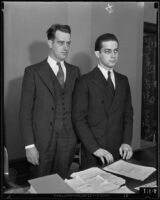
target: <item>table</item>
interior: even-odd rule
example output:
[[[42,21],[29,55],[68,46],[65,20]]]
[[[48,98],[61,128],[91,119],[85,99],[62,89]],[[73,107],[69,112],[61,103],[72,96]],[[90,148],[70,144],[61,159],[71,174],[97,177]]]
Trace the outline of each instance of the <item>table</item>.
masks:
[[[128,161],[135,164],[140,164],[146,166],[157,167],[157,151],[156,146],[154,147],[147,148],[145,149],[141,149],[134,152],[133,157],[133,158]],[[136,187],[141,186],[147,183],[149,183],[156,180],[157,175],[157,171],[156,171],[144,181],[140,181],[133,179],[125,177],[124,177],[120,175],[114,174],[121,177],[125,179],[126,181],[126,186],[131,190],[137,193],[138,193],[138,190],[135,190]],[[21,188],[11,189],[8,191],[6,191],[7,194],[22,193],[26,194],[30,192],[28,192],[29,187],[23,187]]]

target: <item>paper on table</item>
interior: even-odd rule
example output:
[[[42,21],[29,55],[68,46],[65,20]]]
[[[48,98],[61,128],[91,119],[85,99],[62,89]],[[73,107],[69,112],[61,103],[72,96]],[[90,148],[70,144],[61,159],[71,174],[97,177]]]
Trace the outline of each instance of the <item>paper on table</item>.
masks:
[[[116,173],[128,177],[139,180],[143,181],[144,180],[155,171],[156,171],[156,169],[152,167],[148,167],[134,164],[126,162],[127,161],[120,160],[115,162],[114,163],[103,168],[104,170]]]
[[[121,185],[125,184],[125,180],[123,178],[119,177],[116,176],[110,173],[104,171],[97,167],[93,167],[82,171],[71,174],[71,177],[74,179],[67,180],[66,178],[65,182],[77,192],[80,193],[106,193],[110,191],[118,189]]]
[[[125,179],[124,179],[120,177],[118,177],[110,173],[104,171],[97,167],[93,167],[82,171],[76,172],[71,174],[71,177],[78,177],[84,180],[85,181],[97,176],[98,174],[102,179],[103,177],[103,180],[114,183],[115,184],[120,185],[125,184]]]
[[[77,172],[72,173],[71,176],[72,177],[76,177],[76,176],[87,179],[88,178],[94,177],[94,176],[98,175],[103,172],[102,170],[97,167],[93,167],[91,168]]]
[[[77,192],[80,193],[105,193],[114,190],[118,189],[121,186],[119,185],[114,184],[110,182],[109,182],[101,177],[102,176],[97,175],[97,176],[91,178],[85,179],[85,181],[81,179],[81,178],[77,176],[72,179],[69,180],[65,179],[65,182]]]

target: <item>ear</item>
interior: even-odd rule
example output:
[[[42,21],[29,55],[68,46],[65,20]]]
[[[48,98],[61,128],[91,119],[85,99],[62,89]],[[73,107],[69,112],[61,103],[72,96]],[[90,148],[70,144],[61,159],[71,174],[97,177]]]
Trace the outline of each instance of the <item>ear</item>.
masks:
[[[95,54],[98,59],[99,57],[99,51],[95,51]]]
[[[48,40],[48,44],[49,48],[52,48],[52,40]]]

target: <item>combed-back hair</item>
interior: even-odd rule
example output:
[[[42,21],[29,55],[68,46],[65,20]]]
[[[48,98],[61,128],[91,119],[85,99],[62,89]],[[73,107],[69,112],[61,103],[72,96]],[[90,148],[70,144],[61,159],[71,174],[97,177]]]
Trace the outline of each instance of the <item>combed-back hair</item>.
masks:
[[[100,51],[100,50],[102,47],[102,42],[109,41],[116,41],[118,44],[119,46],[119,42],[117,38],[114,34],[108,33],[104,33],[106,34],[101,35],[96,39],[95,46],[95,51]]]
[[[55,38],[55,34],[57,30],[58,32],[58,30],[63,32],[71,34],[71,29],[69,25],[56,24],[52,24],[54,25],[50,25],[52,26],[46,31],[48,40],[54,40]]]

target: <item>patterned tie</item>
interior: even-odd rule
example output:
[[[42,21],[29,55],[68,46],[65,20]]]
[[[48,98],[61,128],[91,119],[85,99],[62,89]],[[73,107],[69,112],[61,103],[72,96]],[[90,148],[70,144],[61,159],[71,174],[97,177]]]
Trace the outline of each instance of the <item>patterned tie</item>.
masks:
[[[57,62],[57,64],[59,67],[58,73],[57,74],[57,78],[59,82],[63,89],[64,85],[64,73],[62,69],[62,67],[60,63],[61,62]]]
[[[111,79],[111,75],[110,77],[111,72],[109,70],[108,73],[108,81],[107,79],[108,84],[109,92],[110,90],[111,100],[114,96],[115,92],[113,83]]]

